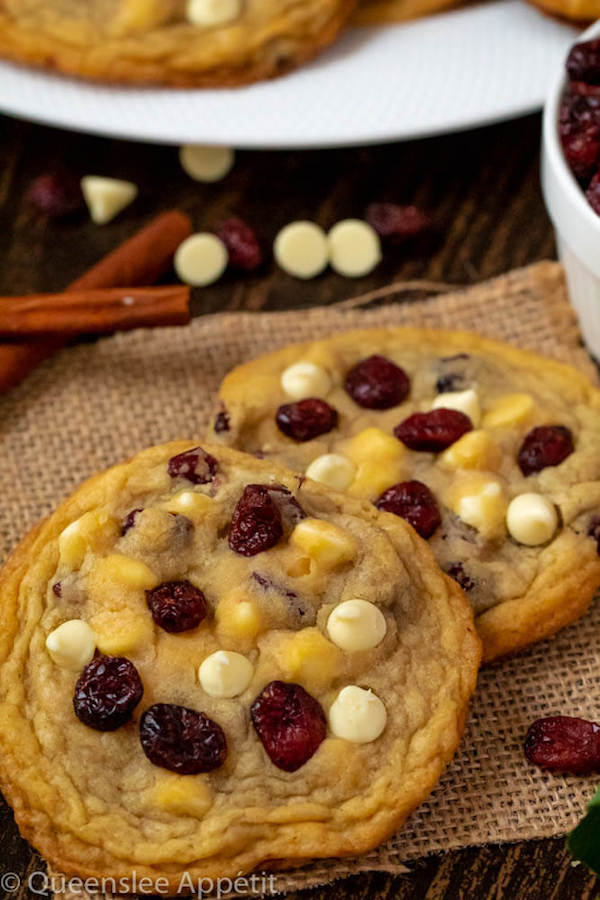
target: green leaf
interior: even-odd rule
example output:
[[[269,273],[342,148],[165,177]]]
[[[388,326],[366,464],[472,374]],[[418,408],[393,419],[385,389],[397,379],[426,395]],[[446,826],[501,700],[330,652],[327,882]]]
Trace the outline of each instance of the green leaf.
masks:
[[[579,824],[569,835],[567,839],[567,845],[572,855],[590,868],[595,874],[600,875],[600,787],[587,807],[587,814]]]

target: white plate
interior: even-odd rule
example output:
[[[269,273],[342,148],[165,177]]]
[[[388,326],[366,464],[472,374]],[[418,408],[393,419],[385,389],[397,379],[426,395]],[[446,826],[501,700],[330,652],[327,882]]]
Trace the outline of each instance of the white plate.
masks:
[[[0,62],[0,109],[7,113],[42,122],[83,131],[165,143],[222,143],[240,147],[317,147],[367,143],[410,138],[457,130],[516,116],[541,107],[552,78],[576,32],[573,28],[545,15],[521,0],[492,0],[477,6],[470,6],[398,26],[356,29],[314,62],[280,79],[239,89],[201,91],[102,87]]]

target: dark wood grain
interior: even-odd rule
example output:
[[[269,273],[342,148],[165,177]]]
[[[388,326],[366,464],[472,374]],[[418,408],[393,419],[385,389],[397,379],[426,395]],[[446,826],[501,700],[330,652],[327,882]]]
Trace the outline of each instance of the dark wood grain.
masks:
[[[540,193],[538,175],[540,119],[534,116],[486,129],[400,145],[321,152],[240,152],[233,173],[220,185],[199,185],[190,181],[179,168],[176,149],[81,136],[4,119],[0,121],[0,294],[58,291],[158,212],[177,205],[191,215],[197,230],[212,229],[230,214],[240,214],[254,226],[268,248],[279,228],[292,219],[311,218],[327,227],[345,216],[361,216],[367,203],[380,199],[415,204],[428,208],[436,219],[436,233],[425,239],[387,253],[381,266],[368,277],[353,283],[330,272],[310,283],[297,282],[275,268],[270,257],[261,271],[251,277],[226,276],[218,285],[194,292],[193,306],[195,315],[225,309],[288,309],[335,302],[399,279],[426,279],[457,284],[470,283],[555,254],[553,236]],[[600,883],[582,867],[574,867],[561,839],[453,851],[412,864],[410,875],[396,877],[374,872],[292,896],[304,900],[341,900],[346,897],[413,900],[595,900],[600,894]],[[61,167],[78,174],[102,174],[132,179],[141,187],[138,201],[113,223],[98,229],[83,217],[57,225],[35,216],[24,203],[25,191],[34,176]],[[0,804],[0,872],[15,871],[23,878],[23,887],[12,898],[27,897],[27,875],[41,867],[40,859],[18,835],[9,808]]]

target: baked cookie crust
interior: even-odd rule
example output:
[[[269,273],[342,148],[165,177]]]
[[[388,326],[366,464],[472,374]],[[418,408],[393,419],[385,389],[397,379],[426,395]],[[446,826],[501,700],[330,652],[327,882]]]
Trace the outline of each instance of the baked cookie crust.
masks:
[[[481,655],[470,608],[458,586],[440,572],[427,545],[402,521],[363,502],[328,491],[281,468],[222,447],[202,445],[213,461],[210,480],[196,485],[174,473],[170,460],[197,447],[192,441],[181,441],[150,449],[87,482],[17,547],[0,575],[0,784],[23,835],[62,873],[101,878],[166,878],[171,892],[177,891],[183,871],[192,878],[229,876],[282,860],[290,864],[317,857],[354,855],[369,850],[391,834],[432,789],[458,744]],[[387,724],[378,738],[362,745],[328,734],[311,758],[293,773],[272,764],[251,725],[248,708],[267,682],[277,678],[299,683],[328,711],[341,686],[351,682],[373,690],[387,709]],[[82,619],[95,629],[98,652],[129,658],[142,679],[144,694],[130,721],[110,733],[87,727],[73,713],[73,692],[78,673],[58,666],[46,647],[46,638],[62,621]],[[232,551],[228,541],[234,507],[248,483],[285,487],[286,515],[303,512],[348,536],[354,550],[336,567],[299,552],[287,529],[276,546],[250,557]],[[177,703],[202,711],[221,726],[227,738],[228,757],[222,766],[206,774],[180,776],[151,763],[142,752],[137,728],[142,715],[154,703]],[[153,622],[139,582],[139,565],[149,567],[158,581],[184,577],[204,589],[209,615],[196,629],[180,634],[167,633]],[[372,649],[349,654],[326,639],[326,618],[337,603],[357,594],[377,605],[388,623],[383,641]],[[208,696],[197,681],[198,664],[219,647],[245,654],[255,667],[249,686],[233,700]],[[249,602],[262,626],[241,628],[237,606]],[[192,513],[174,515],[183,502]]]
[[[445,375],[448,384],[456,376],[455,389],[476,388],[482,411],[482,444],[497,457],[489,462],[476,458],[445,468],[440,455],[407,450],[386,483],[384,458],[378,467],[376,448],[372,468],[375,488],[359,478],[346,489],[373,502],[388,485],[417,478],[430,487],[442,509],[442,523],[429,542],[441,566],[449,572],[454,562],[462,564],[466,572],[454,569],[472,601],[487,662],[508,654],[548,637],[583,614],[600,584],[600,561],[595,538],[587,533],[600,510],[600,392],[572,367],[470,333],[406,328],[352,331],[323,340],[290,346],[235,368],[221,383],[219,412],[226,410],[229,428],[215,435],[222,443],[278,459],[301,473],[322,454],[351,452],[349,440],[372,426],[392,437],[394,427],[416,410],[429,410],[438,393],[437,380]],[[518,494],[530,492],[546,495],[559,511],[560,523],[553,540],[541,546],[524,546],[511,539],[503,525],[487,538],[464,524],[451,508],[452,488],[462,479],[498,480],[507,503]],[[281,386],[281,373],[298,361],[310,361],[326,371],[332,383],[325,400],[339,412],[338,427],[312,440],[300,443],[282,434],[274,421],[277,408],[290,400]],[[344,389],[344,380],[349,369],[372,354],[382,354],[404,369],[412,382],[409,394],[403,403],[386,410],[360,408]],[[526,434],[536,425],[568,425],[576,448],[562,463],[524,477],[517,464],[518,449]],[[515,420],[486,427],[486,414],[509,396],[531,408],[514,412]]]
[[[235,86],[280,75],[313,57],[337,38],[355,9],[355,0],[244,0],[239,16],[227,24],[211,27],[199,27],[186,22],[184,0],[87,0],[86,4],[67,0],[4,0],[0,5],[0,55],[16,61],[85,78],[116,83],[158,84],[185,87]]]

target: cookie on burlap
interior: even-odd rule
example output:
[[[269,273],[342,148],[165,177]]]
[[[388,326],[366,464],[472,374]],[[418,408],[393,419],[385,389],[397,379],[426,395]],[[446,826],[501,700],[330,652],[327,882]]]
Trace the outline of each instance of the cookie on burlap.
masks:
[[[404,328],[386,328],[345,333],[328,339],[291,346],[236,368],[222,381],[219,410],[210,430],[222,443],[279,460],[297,471],[406,517],[430,543],[439,564],[461,584],[472,602],[487,661],[547,637],[585,612],[600,582],[600,392],[573,368],[470,333]],[[418,429],[435,432],[419,439]],[[314,409],[301,398],[316,398]]]
[[[403,521],[358,500],[331,492],[276,465],[220,447],[182,441],[150,449],[88,481],[15,549],[0,577],[0,784],[24,836],[60,871],[86,876],[166,878],[174,891],[184,870],[192,877],[230,876],[263,864],[363,853],[389,836],[430,792],[457,746],[481,655],[469,604],[455,583],[440,572],[427,545]]]
[[[178,86],[222,86],[246,83],[279,75],[314,56],[338,36],[355,8],[356,0],[225,0],[218,3],[207,0],[89,0],[83,3],[67,0],[5,0],[0,6],[0,55],[15,60],[84,77],[110,82],[167,84]]]

